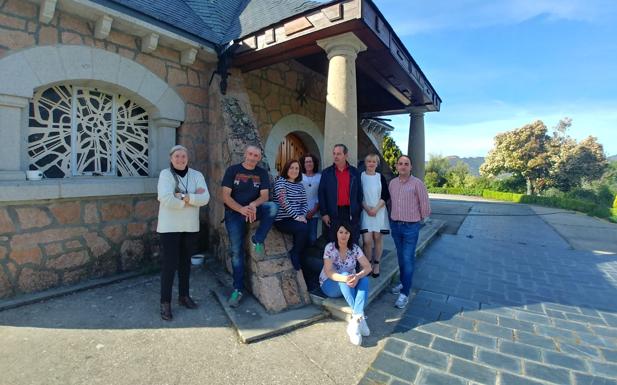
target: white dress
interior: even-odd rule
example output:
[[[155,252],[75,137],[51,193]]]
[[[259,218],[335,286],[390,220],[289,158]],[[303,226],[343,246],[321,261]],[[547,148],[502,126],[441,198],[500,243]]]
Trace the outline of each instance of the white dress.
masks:
[[[362,210],[361,219],[361,232],[380,232],[384,234],[389,234],[390,230],[387,208],[385,206],[380,209],[375,217],[369,216],[365,210]],[[381,192],[382,186],[380,173],[375,173],[375,175],[367,175],[366,172],[362,172],[361,179],[364,197],[364,201],[368,206],[373,207],[377,205],[381,197]]]

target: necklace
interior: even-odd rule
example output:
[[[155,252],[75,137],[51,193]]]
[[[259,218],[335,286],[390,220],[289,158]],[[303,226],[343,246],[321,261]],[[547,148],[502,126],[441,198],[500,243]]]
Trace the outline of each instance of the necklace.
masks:
[[[314,174],[311,176],[309,176],[305,174],[306,180],[307,178],[308,186],[308,187],[312,187],[312,184],[315,178],[316,174]]]

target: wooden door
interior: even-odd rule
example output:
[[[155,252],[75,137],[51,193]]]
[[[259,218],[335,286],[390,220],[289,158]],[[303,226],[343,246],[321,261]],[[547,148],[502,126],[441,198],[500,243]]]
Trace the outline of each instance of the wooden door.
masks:
[[[275,165],[277,173],[281,173],[280,172],[282,168],[288,160],[293,159],[297,160],[307,152],[306,148],[303,143],[299,137],[293,134],[288,134],[281,142],[278,148]]]

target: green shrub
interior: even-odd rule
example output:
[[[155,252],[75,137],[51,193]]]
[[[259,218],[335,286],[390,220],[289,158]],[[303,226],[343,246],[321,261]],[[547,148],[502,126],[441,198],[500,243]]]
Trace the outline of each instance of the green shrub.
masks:
[[[431,187],[427,190],[432,193],[445,194],[463,195],[470,196],[482,196],[483,189],[472,188],[450,187]]]
[[[493,180],[491,185],[489,188],[495,191],[505,191],[517,193],[526,193],[526,181],[522,176],[518,175],[512,175],[505,178],[497,179]]]
[[[612,210],[610,212],[607,207],[601,206],[595,203],[581,200],[566,198],[562,196],[533,196],[522,194],[494,191],[488,190],[484,190],[482,196],[485,198],[520,203],[535,204],[545,206],[577,211],[586,213],[592,216],[603,218],[610,218]]]
[[[617,209],[617,195],[615,195],[615,197],[612,207],[614,208],[612,209]]]
[[[483,190],[482,195],[485,198],[498,200],[514,202],[518,203],[520,202],[524,194],[521,194],[509,192],[505,192],[489,190]]]

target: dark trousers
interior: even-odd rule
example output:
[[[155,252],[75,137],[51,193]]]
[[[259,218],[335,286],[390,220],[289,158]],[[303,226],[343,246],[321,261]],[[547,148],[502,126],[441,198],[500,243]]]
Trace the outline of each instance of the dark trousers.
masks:
[[[337,206],[337,217],[331,216],[331,225],[328,229],[328,237],[330,241],[336,242],[337,240],[336,233],[340,224],[344,221],[350,224],[352,229],[351,239],[355,244],[359,245],[360,233],[360,215],[355,216],[357,217],[352,217],[349,206]]]
[[[304,255],[304,251],[306,247],[309,234],[309,228],[307,223],[300,222],[291,218],[287,218],[274,222],[274,226],[281,232],[293,235],[293,246],[289,253],[292,264],[295,270],[301,270],[301,261]]]
[[[198,232],[191,233],[187,232],[175,232],[173,233],[160,233],[160,241],[162,252],[161,281],[161,302],[171,302],[173,282],[176,271],[178,271],[179,287],[179,296],[189,296],[190,260],[197,247],[198,237]]]

